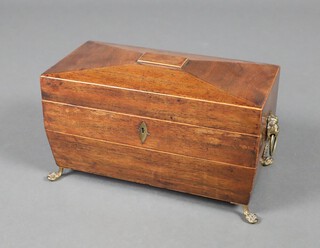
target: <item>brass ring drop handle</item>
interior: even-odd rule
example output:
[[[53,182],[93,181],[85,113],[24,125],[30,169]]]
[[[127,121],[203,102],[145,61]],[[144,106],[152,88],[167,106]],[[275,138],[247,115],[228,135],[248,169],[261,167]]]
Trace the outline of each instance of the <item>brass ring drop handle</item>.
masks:
[[[273,157],[272,157],[276,148],[279,130],[279,125],[278,118],[276,115],[270,114],[267,119],[266,136],[266,142],[261,160],[262,165],[267,166],[272,164],[273,162]]]
[[[272,134],[270,138],[270,155],[273,156],[273,154],[276,148],[277,142],[277,138],[275,134]]]

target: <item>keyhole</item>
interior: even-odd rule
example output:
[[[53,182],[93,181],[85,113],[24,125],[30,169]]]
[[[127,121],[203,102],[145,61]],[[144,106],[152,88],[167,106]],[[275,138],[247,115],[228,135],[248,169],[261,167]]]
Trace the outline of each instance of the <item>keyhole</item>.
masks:
[[[143,144],[147,138],[148,134],[149,136],[148,129],[145,122],[141,122],[139,127],[138,130],[140,138],[140,139],[142,143]]]

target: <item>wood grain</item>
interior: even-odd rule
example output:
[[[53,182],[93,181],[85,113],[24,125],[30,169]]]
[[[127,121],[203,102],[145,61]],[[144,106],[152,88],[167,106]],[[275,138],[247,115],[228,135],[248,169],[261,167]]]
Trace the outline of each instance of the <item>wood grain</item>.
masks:
[[[163,90],[167,89],[171,90],[170,83],[182,90],[190,88],[190,81],[198,88],[188,92],[205,90],[206,86],[201,84],[201,82],[205,83],[209,89],[207,93],[208,100],[215,101],[218,94],[210,95],[214,92],[220,92],[224,97],[218,101],[229,103],[233,103],[229,100],[233,98],[243,101],[242,105],[262,108],[265,102],[279,70],[279,66],[249,62],[209,58],[198,56],[197,60],[193,55],[186,56],[182,56],[178,53],[170,53],[164,54],[155,50],[146,53],[145,49],[132,49],[126,46],[104,44],[93,42],[88,42],[82,46],[43,74],[44,76],[61,77],[68,79],[87,81],[84,74],[94,70],[91,74],[91,82],[100,83],[106,82],[111,85],[115,83],[129,83],[134,86],[144,87],[143,82],[149,78],[152,82],[161,80],[169,84],[160,88]],[[181,70],[172,70],[165,68],[150,66],[143,66],[138,64],[138,60],[143,53],[152,60],[161,59],[174,64],[182,58],[189,60]],[[130,78],[138,77],[141,81],[137,84],[131,82]],[[147,89],[150,91],[159,90],[152,86]],[[126,80],[122,78],[125,74]],[[206,96],[202,96],[204,100]]]
[[[164,153],[136,148],[90,139],[69,135],[65,135],[49,131],[47,133],[57,164],[62,167],[105,176],[154,186],[221,200],[234,203],[245,204],[249,202],[253,178],[255,173],[255,169],[216,163],[211,161]]]
[[[180,70],[142,64],[136,64],[132,65],[126,65],[97,68],[75,71],[71,71],[44,75],[44,77],[57,78],[61,78],[67,80],[86,83],[93,83],[97,85],[122,88],[142,91],[146,92],[163,94],[216,102],[220,102],[229,104],[252,107],[256,107],[243,98],[231,95],[215,86],[204,81],[200,80],[193,76]]]
[[[106,45],[100,45],[91,41],[89,41],[84,44],[75,50],[59,62],[43,73],[45,74],[68,71],[80,70],[92,68],[111,66],[127,64],[135,64],[137,59],[143,54],[140,52],[134,51],[118,47]]]
[[[64,58],[45,72],[44,74],[58,73],[59,72],[80,70],[92,68],[103,67],[123,64],[134,64],[143,53],[158,54],[181,57],[188,58],[191,60],[210,61],[222,61],[232,63],[244,63],[257,64],[257,63],[239,60],[223,58],[212,56],[169,51],[135,46],[125,45],[95,41],[87,41],[82,45]]]
[[[185,125],[153,119],[149,119],[139,116],[133,116],[104,111],[43,101],[43,106],[45,115],[45,129],[66,133],[124,144],[184,155],[249,167],[255,167],[255,161],[258,143],[258,137],[254,136],[228,132],[200,127]],[[138,128],[141,122],[145,122],[148,128],[149,136],[144,144],[141,143],[139,136]]]
[[[151,49],[88,41],[41,75],[41,82],[45,127],[52,150],[57,164],[62,167],[150,185],[235,203],[248,204],[252,190],[259,160],[264,146],[266,118],[270,112],[275,113],[277,98],[279,75],[279,67],[275,65],[256,63],[205,56],[176,53]],[[150,135],[144,144],[139,141],[138,126],[143,121],[147,124]]]
[[[267,119],[270,114],[270,113],[275,114],[276,114],[277,99],[278,95],[279,79],[279,74],[278,74],[275,80],[275,84],[273,86],[271,90],[268,98],[264,106],[262,111],[261,126],[261,133],[260,137],[261,137],[259,148],[260,152],[258,153],[257,162],[258,164],[262,154],[264,146],[265,148],[265,143],[267,134],[266,133]]]
[[[166,120],[174,122],[183,123],[236,132],[260,135],[260,119],[261,111],[256,109],[248,108],[244,108],[240,106],[229,105],[212,102],[202,101],[174,96],[156,94],[152,94],[148,92],[135,91],[124,89],[114,88],[101,85],[87,84],[54,79],[42,77],[41,82],[42,96],[44,100],[59,102],[117,112],[137,115]]]
[[[263,106],[264,103],[273,84],[274,80],[278,73],[279,67],[275,65],[256,64],[246,63],[233,63],[222,61],[190,61],[184,68],[185,71],[208,83],[212,84],[216,87],[234,96],[240,97],[252,103],[252,106]]]

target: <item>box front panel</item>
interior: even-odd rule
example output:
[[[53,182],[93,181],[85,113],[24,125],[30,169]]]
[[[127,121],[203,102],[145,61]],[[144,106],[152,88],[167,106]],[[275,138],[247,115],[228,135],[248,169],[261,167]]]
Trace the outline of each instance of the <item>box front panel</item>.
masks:
[[[229,202],[244,204],[248,204],[252,187],[253,178],[255,173],[255,168],[246,168],[200,159],[163,152],[155,151],[91,139],[73,135],[60,134],[55,132],[47,131],[47,133],[54,156],[58,165],[63,167],[110,177],[149,185],[197,195]]]
[[[258,142],[258,137],[251,135],[247,135],[201,127],[192,125],[181,124],[138,116],[123,114],[107,111],[88,108],[65,104],[43,101],[46,129],[54,131],[102,140],[144,148],[188,156],[248,167],[255,167],[256,149]],[[139,125],[144,122],[147,134],[145,140],[141,140],[139,130]]]

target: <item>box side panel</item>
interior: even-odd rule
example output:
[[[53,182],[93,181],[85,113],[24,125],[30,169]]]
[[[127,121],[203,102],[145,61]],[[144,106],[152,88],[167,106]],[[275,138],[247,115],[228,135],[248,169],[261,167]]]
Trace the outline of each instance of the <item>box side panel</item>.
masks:
[[[207,128],[142,117],[83,107],[52,102],[43,101],[46,129],[54,131],[97,139],[149,149],[162,151],[170,153],[183,155],[248,167],[255,167],[256,149],[258,145],[258,137],[256,136],[229,132]],[[141,141],[139,131],[139,126],[143,121],[146,125],[146,130],[149,134],[143,144]]]
[[[260,109],[250,108],[238,106],[198,100],[175,96],[145,92],[134,90],[124,89],[92,84],[87,84],[79,82],[73,82],[42,77],[41,82],[43,99],[56,102],[60,102],[87,107],[107,110],[117,112],[148,117],[182,123],[248,134],[256,135],[260,135]]]
[[[278,95],[279,79],[279,74],[278,74],[274,84],[265,104],[262,111],[261,120],[261,130],[260,128],[261,136],[259,148],[259,154],[258,152],[259,157],[257,159],[257,163],[259,163],[260,158],[261,158],[266,139],[266,133],[267,119],[270,114],[276,114],[277,100]]]
[[[173,190],[240,204],[248,204],[252,187],[252,182],[256,169],[217,163],[210,161],[178,155],[136,148],[129,146],[110,143],[109,142],[69,135],[48,131],[49,140],[58,165],[62,167],[96,174],[129,181]]]

